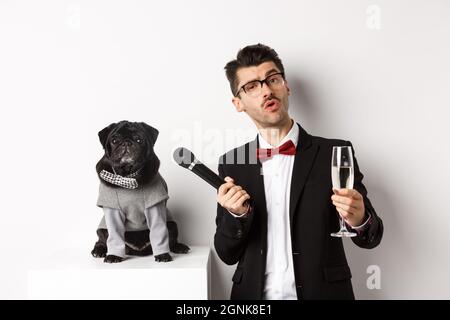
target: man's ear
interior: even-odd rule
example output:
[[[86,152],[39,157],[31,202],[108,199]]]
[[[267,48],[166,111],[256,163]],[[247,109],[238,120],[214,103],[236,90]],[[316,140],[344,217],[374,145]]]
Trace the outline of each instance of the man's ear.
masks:
[[[143,122],[139,123],[141,124],[145,131],[147,135],[150,139],[152,146],[154,146],[156,142],[157,138],[159,134],[159,131],[155,128]]]
[[[285,79],[285,85],[287,89],[287,90],[289,97],[291,95],[291,91],[288,85],[288,83]]]
[[[110,132],[117,126],[117,123],[113,123],[111,124],[100,131],[98,133],[101,145],[102,145],[104,149]]]
[[[233,103],[238,113],[239,112],[243,112],[244,111],[245,113],[245,109],[243,104],[240,98],[236,97],[233,97],[232,99],[232,103]]]

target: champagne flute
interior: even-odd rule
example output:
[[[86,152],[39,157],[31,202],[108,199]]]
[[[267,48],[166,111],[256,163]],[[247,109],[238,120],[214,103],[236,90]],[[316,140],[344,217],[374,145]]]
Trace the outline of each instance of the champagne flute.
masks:
[[[334,189],[340,189],[342,188],[353,189],[354,177],[354,170],[353,161],[352,150],[350,146],[333,146],[331,170],[332,170],[332,184]],[[353,237],[357,235],[356,233],[347,230],[345,221],[339,213],[340,226],[340,230],[335,233],[331,233],[331,237]]]

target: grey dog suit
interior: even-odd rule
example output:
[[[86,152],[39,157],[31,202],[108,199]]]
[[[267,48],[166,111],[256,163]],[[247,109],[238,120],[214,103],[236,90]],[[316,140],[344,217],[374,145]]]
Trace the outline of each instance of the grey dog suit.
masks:
[[[97,206],[102,207],[104,212],[104,217],[100,224],[99,228],[107,228],[108,232],[107,247],[107,254],[121,257],[125,257],[125,242],[124,237],[125,231],[138,231],[148,229],[150,230],[150,241],[152,248],[153,254],[156,255],[169,252],[169,240],[166,222],[167,213],[166,204],[169,197],[166,182],[158,172],[153,179],[145,185],[132,190],[119,187],[111,187],[102,181],[100,184]]]

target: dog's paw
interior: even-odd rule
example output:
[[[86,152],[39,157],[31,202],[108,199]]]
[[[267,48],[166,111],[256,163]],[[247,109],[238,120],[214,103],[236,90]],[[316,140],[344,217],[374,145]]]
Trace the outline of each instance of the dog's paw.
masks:
[[[179,254],[185,254],[189,252],[190,250],[190,249],[187,245],[180,243],[175,243],[174,245],[170,247],[171,252]]]
[[[158,262],[168,262],[173,260],[170,254],[168,253],[162,253],[164,254],[156,255],[155,256],[155,261]]]
[[[125,259],[123,258],[118,256],[112,255],[107,255],[104,260],[103,262],[108,263],[118,263],[123,261]]]
[[[100,245],[96,245],[91,252],[92,256],[96,258],[102,258],[106,257],[107,251],[107,247],[105,246]]]

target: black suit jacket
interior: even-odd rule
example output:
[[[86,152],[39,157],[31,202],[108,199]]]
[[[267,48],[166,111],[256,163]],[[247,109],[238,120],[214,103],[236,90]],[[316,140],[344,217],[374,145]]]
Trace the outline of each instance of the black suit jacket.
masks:
[[[290,221],[293,261],[298,299],[354,299],[351,281],[351,273],[346,258],[341,238],[330,237],[330,233],[339,230],[338,216],[332,201],[331,162],[332,146],[352,145],[347,141],[310,136],[300,125],[299,140],[295,157],[291,183],[290,206]],[[233,283],[231,299],[263,299],[267,244],[267,214],[263,176],[261,172],[261,164],[255,157],[259,139],[255,140],[231,151],[221,157],[219,167],[220,177],[230,176],[251,195],[252,211],[246,218],[235,218],[225,209],[218,204],[214,242],[215,248],[219,256],[228,265],[239,263],[232,279]],[[382,220],[378,217],[367,195],[366,189],[362,182],[363,176],[359,169],[356,159],[354,159],[354,188],[364,196],[366,216],[371,216],[370,223],[358,236],[351,238],[357,246],[370,249],[380,244],[383,232]]]

